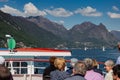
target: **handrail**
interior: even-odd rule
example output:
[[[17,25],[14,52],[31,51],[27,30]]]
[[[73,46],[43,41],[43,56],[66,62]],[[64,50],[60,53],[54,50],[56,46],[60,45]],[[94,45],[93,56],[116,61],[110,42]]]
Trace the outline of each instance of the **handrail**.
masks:
[[[6,65],[9,69],[13,69],[16,70],[14,69],[18,70],[16,69],[20,70],[18,74],[21,74],[21,70],[23,69],[27,69],[30,68],[30,72],[32,69],[36,70],[34,69],[42,70],[46,68],[44,67],[43,67],[39,66],[41,67],[32,65],[31,61],[32,62],[49,62],[49,59],[39,59],[27,58],[28,59],[24,58],[8,58],[10,59],[6,59],[5,62],[5,67]],[[21,64],[18,66],[12,66],[14,65],[11,66],[10,64],[7,64],[7,61],[9,63],[11,61],[14,62],[19,62]],[[23,62],[30,62],[29,66],[21,66],[22,61]],[[104,62],[97,62],[100,64],[104,64]],[[70,61],[71,60],[67,60],[65,61],[69,63]],[[28,64],[27,63],[27,65],[28,65]]]

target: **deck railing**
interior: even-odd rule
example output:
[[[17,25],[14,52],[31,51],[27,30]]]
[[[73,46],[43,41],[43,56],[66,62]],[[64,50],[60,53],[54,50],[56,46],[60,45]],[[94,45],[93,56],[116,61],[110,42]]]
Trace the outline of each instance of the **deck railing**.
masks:
[[[39,65],[39,63],[42,64],[47,64],[45,63],[49,64],[49,60],[47,59],[36,59],[28,58],[30,59],[16,58],[9,58],[11,59],[6,59],[5,63],[5,67],[6,65],[10,70],[13,75],[14,79],[15,80],[42,80],[42,73],[46,66],[40,66],[42,65],[35,66],[36,61]],[[70,60],[66,60],[68,64],[70,61]],[[99,64],[103,64],[103,62],[99,62]],[[40,79],[35,79],[38,78]]]

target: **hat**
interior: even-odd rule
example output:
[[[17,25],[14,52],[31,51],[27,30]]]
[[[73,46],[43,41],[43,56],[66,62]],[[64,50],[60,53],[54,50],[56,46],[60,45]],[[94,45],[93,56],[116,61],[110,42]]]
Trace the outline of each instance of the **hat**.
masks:
[[[71,60],[71,63],[77,63],[78,61],[79,60],[75,58],[71,58],[70,62]]]
[[[0,57],[0,64],[4,64],[5,60],[5,58],[1,56]]]

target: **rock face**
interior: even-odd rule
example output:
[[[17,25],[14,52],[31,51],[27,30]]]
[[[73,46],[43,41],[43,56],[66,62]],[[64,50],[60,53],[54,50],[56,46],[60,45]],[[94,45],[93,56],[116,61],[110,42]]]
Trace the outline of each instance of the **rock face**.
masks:
[[[61,47],[63,48],[68,47],[73,48],[86,47],[84,46],[91,47],[100,47],[102,46],[111,47],[116,44],[118,40],[114,35],[109,32],[108,31],[105,26],[101,23],[98,25],[96,25],[90,22],[84,22],[80,24],[74,26],[69,30],[67,30],[64,26],[57,23],[51,21],[46,18],[40,16],[24,18],[22,17],[18,17],[12,16],[8,14],[4,13],[1,10],[0,13],[0,35],[1,33],[0,39],[1,47],[4,46],[5,42],[4,34],[10,34],[14,36],[19,45],[21,45],[18,43],[22,43],[22,45],[34,47],[54,47],[52,48]]]
[[[112,30],[111,32],[120,42],[120,30],[118,31],[116,30]]]
[[[98,25],[96,25],[90,22],[86,22],[82,23],[83,24],[73,26],[73,28],[69,31],[71,35],[71,39],[72,38],[74,42],[81,43],[81,42],[85,44],[84,45],[94,46],[95,44],[96,46],[99,45],[99,46],[106,45],[104,46],[110,45],[114,45],[117,40],[110,32],[109,33],[105,26],[101,23]]]
[[[28,20],[33,22],[39,26],[40,27],[46,30],[51,32],[55,35],[60,37],[64,39],[68,37],[67,29],[62,25],[58,24],[47,19],[41,16],[38,16],[34,17],[29,17],[27,18]]]

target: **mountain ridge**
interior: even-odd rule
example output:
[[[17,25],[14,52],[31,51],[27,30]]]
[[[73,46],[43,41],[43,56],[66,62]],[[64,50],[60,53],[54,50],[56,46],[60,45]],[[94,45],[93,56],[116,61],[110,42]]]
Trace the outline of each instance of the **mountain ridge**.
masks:
[[[12,33],[13,36],[17,37],[16,40],[20,42],[20,41],[27,45],[25,46],[35,45],[32,47],[43,47],[64,48],[68,47],[69,48],[73,48],[86,47],[84,46],[91,47],[100,47],[104,46],[109,47],[115,46],[117,42],[118,41],[114,35],[109,32],[108,31],[105,26],[101,23],[98,25],[94,24],[90,22],[84,22],[80,24],[78,24],[72,27],[71,29],[67,30],[64,26],[51,21],[46,18],[40,16],[32,17],[25,18],[16,16],[12,16],[9,14],[3,13],[1,10],[0,13],[0,18],[1,22],[0,25],[2,37],[0,39],[1,39],[0,41],[2,42],[4,38],[3,35],[7,34]],[[9,28],[13,29],[13,31],[11,31],[7,32],[6,30],[9,30]],[[2,25],[6,25],[6,28],[4,29]],[[19,41],[19,37],[21,37],[24,39],[20,39]],[[5,32],[2,32],[3,31]]]

